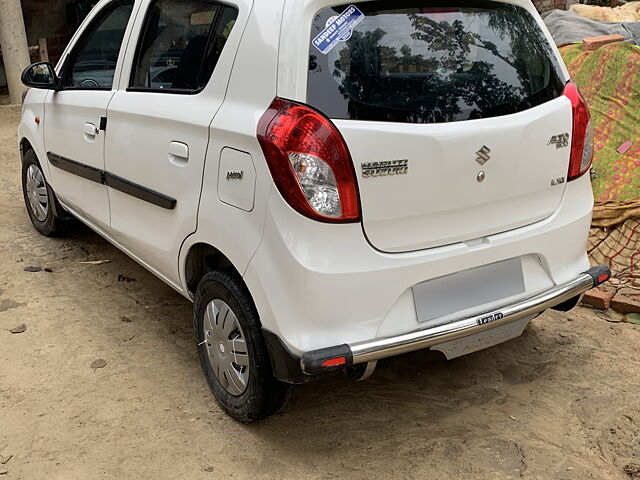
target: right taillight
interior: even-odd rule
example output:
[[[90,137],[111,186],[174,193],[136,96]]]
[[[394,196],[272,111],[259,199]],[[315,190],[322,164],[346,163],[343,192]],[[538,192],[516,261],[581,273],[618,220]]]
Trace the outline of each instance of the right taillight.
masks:
[[[571,102],[573,118],[572,139],[568,180],[570,181],[580,177],[586,173],[590,168],[592,163],[594,150],[594,136],[589,109],[583,97],[575,83],[569,81],[564,90],[564,94]]]
[[[356,222],[360,220],[360,207],[354,165],[344,140],[332,122],[319,112],[305,105],[282,99],[276,98],[259,122],[257,135],[275,183],[284,199],[298,212],[312,219],[325,222],[342,223]]]

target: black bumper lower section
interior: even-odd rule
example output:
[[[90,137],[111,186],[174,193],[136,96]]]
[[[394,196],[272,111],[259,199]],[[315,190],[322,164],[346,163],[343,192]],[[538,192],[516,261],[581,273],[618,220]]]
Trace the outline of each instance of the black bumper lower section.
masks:
[[[302,358],[292,353],[283,343],[278,336],[271,332],[263,329],[263,334],[270,356],[273,373],[276,379],[283,382],[293,384],[302,384],[333,376],[337,373],[343,371],[351,365],[351,361],[339,366],[331,367],[321,366],[321,363],[327,359],[323,355],[324,350],[319,350],[305,354]],[[311,361],[312,365],[317,363],[318,367],[314,369],[302,371],[302,359],[305,359],[305,366],[307,361]],[[347,353],[348,345],[343,345],[337,353]],[[326,349],[330,355],[335,353],[337,347]],[[348,352],[351,359],[350,348]]]
[[[290,351],[276,334],[263,329],[263,334],[269,352],[273,373],[275,378],[280,381],[292,384],[304,384],[318,379],[318,377],[305,374],[301,368],[301,358]]]

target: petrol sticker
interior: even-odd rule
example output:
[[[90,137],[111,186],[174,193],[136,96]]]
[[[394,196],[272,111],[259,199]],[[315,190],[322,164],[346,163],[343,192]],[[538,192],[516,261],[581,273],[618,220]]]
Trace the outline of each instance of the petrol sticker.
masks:
[[[350,5],[342,14],[329,18],[326,24],[326,28],[317,36],[312,41],[313,45],[324,55],[328,54],[338,43],[348,41],[351,37],[354,29],[358,24],[364,20],[365,16],[363,12],[354,5]]]

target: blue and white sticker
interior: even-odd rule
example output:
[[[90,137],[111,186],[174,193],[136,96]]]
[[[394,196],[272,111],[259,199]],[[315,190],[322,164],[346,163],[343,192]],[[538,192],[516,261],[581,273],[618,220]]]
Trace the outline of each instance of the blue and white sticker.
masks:
[[[365,16],[363,12],[354,5],[350,5],[342,14],[332,17],[327,21],[326,28],[317,36],[313,39],[312,43],[322,54],[326,55],[339,43],[349,40],[353,34],[353,30],[358,24],[364,20]]]

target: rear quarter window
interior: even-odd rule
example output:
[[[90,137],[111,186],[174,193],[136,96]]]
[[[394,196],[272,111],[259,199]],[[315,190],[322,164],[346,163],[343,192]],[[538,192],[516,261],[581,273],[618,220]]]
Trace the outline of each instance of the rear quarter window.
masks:
[[[368,2],[355,4],[366,16],[354,29],[349,40],[339,43],[325,55],[310,42],[307,102],[334,119],[412,123],[441,123],[493,117],[519,112],[559,97],[564,86],[560,69],[553,51],[540,27],[527,10],[518,6],[496,2],[460,2],[441,6],[414,2]],[[323,9],[313,18],[311,41],[331,23],[331,19],[343,13],[350,4]]]

